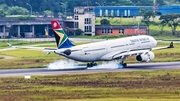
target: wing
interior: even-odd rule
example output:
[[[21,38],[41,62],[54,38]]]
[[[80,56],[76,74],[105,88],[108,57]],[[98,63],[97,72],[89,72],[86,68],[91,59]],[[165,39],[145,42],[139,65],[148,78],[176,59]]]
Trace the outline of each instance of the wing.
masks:
[[[110,60],[121,59],[122,58],[131,56],[136,55],[140,55],[141,54],[150,52],[152,50],[159,50],[163,49],[174,48],[173,43],[172,41],[169,46],[160,47],[149,49],[136,50],[132,50],[120,52],[116,51],[117,52],[112,52],[101,57],[101,60]]]
[[[22,49],[26,49],[39,50],[45,52],[54,52],[54,51],[58,49],[56,48],[48,48],[40,47],[36,47],[42,45],[42,44],[33,45],[29,46],[14,46],[11,44],[7,42],[6,44],[12,49],[18,49],[18,48]]]
[[[14,46],[11,44],[7,42],[6,44],[11,48],[3,49],[0,50],[1,51],[3,51],[17,49],[26,49],[37,50],[45,52],[47,52],[47,54],[51,54],[50,53],[55,51],[56,50],[58,49],[46,48],[44,48],[31,46]]]
[[[26,49],[39,50],[45,52],[47,52],[47,54],[51,54],[49,53],[53,52],[60,55],[66,54],[64,55],[69,55],[72,53],[70,52],[78,51],[80,50],[72,50],[65,48],[60,49],[50,48],[43,48],[39,47],[27,46],[14,46],[9,43],[5,43],[10,47],[9,50],[16,49],[20,49],[18,48],[22,49]],[[7,50],[9,49],[5,49],[1,51]]]
[[[2,51],[14,50],[16,48],[3,48],[5,49],[0,49],[0,53]]]
[[[37,47],[25,46],[12,46],[12,48],[16,48],[25,49],[38,50],[42,51],[43,49],[44,48]]]
[[[7,42],[6,44],[11,48],[17,49],[15,48],[28,49],[39,50],[43,50],[43,48],[39,47],[26,46],[14,46],[11,44]]]
[[[173,42],[171,42],[169,46],[160,47],[152,48],[152,50],[159,50],[163,49],[174,48]]]

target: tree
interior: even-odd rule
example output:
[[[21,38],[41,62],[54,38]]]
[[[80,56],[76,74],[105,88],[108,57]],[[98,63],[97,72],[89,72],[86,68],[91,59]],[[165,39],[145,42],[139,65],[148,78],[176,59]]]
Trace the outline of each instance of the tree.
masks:
[[[151,5],[152,7],[153,1],[151,0],[130,0],[132,4],[133,2],[133,5],[140,6],[150,6]]]
[[[166,21],[162,20],[158,26],[161,30],[160,33],[161,35],[163,32],[164,27],[168,24],[167,23]]]
[[[165,3],[166,5],[165,0],[156,0],[157,5],[165,5]]]
[[[66,19],[66,15],[62,14],[64,13],[60,13],[57,15],[63,19]]]
[[[167,24],[167,22],[163,20],[159,21],[161,22],[154,22],[153,24],[158,26],[160,29],[160,33],[162,36],[164,28]]]
[[[53,14],[53,12],[49,10],[45,10],[44,13],[44,14],[47,18],[47,16],[52,16]]]
[[[1,10],[2,8],[5,12],[8,8],[9,7],[5,4],[1,4],[0,7]]]
[[[76,29],[75,31],[75,35],[82,35],[83,31],[80,29]]]
[[[1,17],[4,17],[6,14],[7,15],[8,6],[5,4],[1,4],[0,6],[0,10],[1,9],[4,11],[0,14],[2,14]],[[3,15],[4,16],[2,16],[2,15]],[[4,14],[5,14],[5,15],[4,15]]]
[[[143,20],[142,18],[141,22],[147,25],[147,34],[149,34],[149,27],[152,23],[153,24],[154,21],[150,21],[150,18],[153,17],[154,19],[155,15],[155,13],[151,10],[143,9],[141,10],[140,11],[140,15],[143,16]]]
[[[0,0],[0,4],[4,4],[5,2],[5,0]]]
[[[179,20],[180,15],[178,14],[164,14],[166,15],[162,15],[159,19],[160,20],[164,20],[162,21],[167,22],[168,26],[171,27],[172,35],[175,35],[176,29],[179,24],[180,21]]]
[[[24,15],[28,13],[28,10],[25,8],[17,6],[11,6],[13,7],[9,7],[7,11],[9,13],[7,14],[14,15]]]
[[[0,17],[5,17],[6,16],[5,12],[1,9],[0,10]]]
[[[122,6],[122,5],[126,6],[130,6],[134,5],[139,6],[152,6],[153,4],[153,0],[0,0],[0,4],[5,4],[10,7],[15,6],[23,7],[24,8],[29,9],[29,6],[25,4],[28,3],[32,6],[32,11],[35,12],[42,12],[46,10],[50,10],[51,11],[55,13],[53,14],[58,14],[60,12],[64,12],[64,10],[63,10],[65,7],[63,8],[61,3],[63,2],[66,6],[67,15],[68,13],[69,12],[73,12],[74,7],[81,6],[98,6],[97,2],[102,6]],[[157,5],[163,5],[168,4],[172,5],[176,4],[176,5],[180,4],[180,0],[156,0]]]
[[[106,19],[103,19],[100,21],[101,25],[110,25],[110,21]]]

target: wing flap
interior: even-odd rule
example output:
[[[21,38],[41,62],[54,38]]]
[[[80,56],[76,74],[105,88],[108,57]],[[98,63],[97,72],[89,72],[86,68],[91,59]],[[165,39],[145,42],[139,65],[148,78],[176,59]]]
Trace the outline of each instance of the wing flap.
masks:
[[[140,54],[149,52],[151,50],[138,50],[136,51],[130,51],[118,54],[114,55],[113,58],[114,59],[120,58],[125,56],[126,57],[127,57],[135,55],[139,55]]]

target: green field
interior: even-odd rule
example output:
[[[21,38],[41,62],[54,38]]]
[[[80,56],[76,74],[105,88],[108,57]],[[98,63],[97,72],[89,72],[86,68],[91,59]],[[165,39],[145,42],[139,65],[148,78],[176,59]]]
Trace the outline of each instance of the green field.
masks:
[[[167,70],[151,71],[143,70],[145,71],[123,72],[106,73],[86,74],[63,75],[51,76],[34,76],[30,79],[25,79],[22,77],[12,77],[0,78],[0,96],[2,101],[41,101],[99,101],[148,101],[152,100],[159,101],[164,101],[168,100],[172,101],[176,101],[180,99],[180,85],[179,87],[180,79],[180,70]]]
[[[108,19],[109,20],[111,25],[137,25],[138,27],[138,23],[141,23],[141,19],[143,18],[116,18],[118,17],[111,18],[105,17],[101,18],[100,17],[96,18],[96,23],[95,21],[96,25],[100,25],[100,20],[104,18],[104,19]],[[159,27],[154,25],[151,25],[150,28],[150,30],[159,30]],[[165,26],[164,30],[166,31],[170,31],[172,29],[170,27],[166,26]],[[157,18],[154,19],[155,22],[159,22],[159,19]],[[180,31],[180,26],[178,26],[177,29],[177,31]],[[152,17],[150,20],[153,21]]]
[[[107,18],[109,17],[103,17],[101,18],[99,17],[95,19],[97,20],[95,21],[96,25],[100,25],[100,23],[101,19],[107,19],[109,20],[111,25],[133,25],[138,26],[138,24],[139,22],[141,26],[142,24],[144,25],[142,22],[141,24],[141,19],[143,18],[122,18],[118,17],[120,18],[116,17],[112,18],[113,17]],[[149,28],[149,31],[150,35],[161,36],[171,36],[171,29],[168,25],[164,27],[163,35],[160,35],[160,29],[157,25],[153,25],[151,24]],[[177,26],[176,33],[177,35],[176,36],[180,36],[180,26]],[[159,18],[155,18],[154,20],[155,22],[159,22]],[[152,17],[150,20],[153,21]],[[178,37],[179,39],[177,40],[180,40],[180,38]],[[161,39],[163,39],[162,37]]]

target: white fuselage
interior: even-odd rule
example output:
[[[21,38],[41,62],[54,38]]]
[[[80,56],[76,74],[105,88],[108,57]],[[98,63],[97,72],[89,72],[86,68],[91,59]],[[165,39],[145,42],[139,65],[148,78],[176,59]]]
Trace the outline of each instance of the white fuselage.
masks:
[[[75,46],[70,48],[66,48],[72,50],[71,54],[69,55],[62,54],[58,53],[70,59],[83,62],[93,62],[97,61],[112,60],[111,58],[105,58],[108,57],[112,57],[110,56],[115,54],[113,53],[119,52],[123,52],[132,51],[150,49],[154,48],[157,44],[157,42],[153,37],[145,35],[141,35],[139,36],[135,36],[123,38],[118,39],[110,40],[99,42],[87,44]],[[63,50],[65,50],[64,48]],[[75,50],[77,51],[74,51]]]

